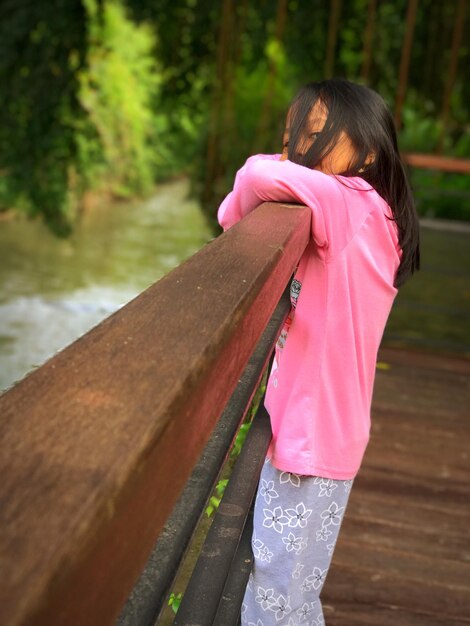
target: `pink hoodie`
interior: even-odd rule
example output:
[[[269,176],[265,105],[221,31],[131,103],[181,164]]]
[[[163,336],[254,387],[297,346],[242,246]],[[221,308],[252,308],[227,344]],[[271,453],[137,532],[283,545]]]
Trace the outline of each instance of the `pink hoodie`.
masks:
[[[369,439],[371,404],[377,353],[387,319],[397,291],[393,286],[394,276],[400,261],[400,253],[395,222],[389,219],[392,210],[372,187],[359,177],[332,176],[280,159],[280,155],[255,155],[238,171],[233,190],[222,203],[218,211],[218,220],[225,231],[264,201],[279,201],[303,203],[312,209],[311,239],[300,261],[291,290],[292,310],[275,347],[275,357],[268,381],[265,404],[271,419],[273,437],[268,453],[274,466],[283,471],[339,479],[352,479],[358,471]]]

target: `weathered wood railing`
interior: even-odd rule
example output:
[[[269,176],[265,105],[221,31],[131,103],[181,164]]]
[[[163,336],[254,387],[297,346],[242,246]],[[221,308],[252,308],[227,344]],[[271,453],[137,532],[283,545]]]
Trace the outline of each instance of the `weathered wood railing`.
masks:
[[[470,160],[461,158],[440,156],[439,155],[412,153],[408,153],[403,155],[405,162],[411,167],[424,169],[437,170],[443,172],[470,174]]]
[[[233,438],[252,397],[288,309],[285,288],[309,239],[310,211],[305,207],[265,204],[211,243],[0,397],[0,522],[0,624],[7,626],[105,626],[117,623],[154,624],[161,598],[170,583],[190,528],[200,513],[227,450],[222,451],[216,440]],[[222,542],[237,545],[245,518],[229,492],[218,518],[234,521],[220,531]],[[263,456],[251,457],[248,444],[244,470],[252,480],[241,496],[247,500],[252,497]],[[200,568],[222,568],[217,595],[230,579],[229,565],[211,562]],[[211,610],[220,612],[214,623],[228,624],[216,596]],[[130,619],[121,611],[140,574],[143,578],[128,602]],[[266,422],[252,435],[267,442]],[[164,528],[163,549],[151,552]],[[190,614],[194,624],[210,623]],[[213,583],[205,585],[213,599]],[[185,623],[183,605],[178,623]],[[149,580],[142,574],[146,561]],[[175,503],[189,479],[176,509]],[[140,605],[140,616],[132,616]]]

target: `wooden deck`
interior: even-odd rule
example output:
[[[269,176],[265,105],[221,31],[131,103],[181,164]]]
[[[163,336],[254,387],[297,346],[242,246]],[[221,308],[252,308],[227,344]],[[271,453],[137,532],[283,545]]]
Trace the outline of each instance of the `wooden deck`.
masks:
[[[374,397],[372,435],[361,470],[355,480],[342,529],[322,595],[326,626],[459,626],[470,622],[470,360],[388,348],[381,351],[379,360],[390,368],[378,370]]]

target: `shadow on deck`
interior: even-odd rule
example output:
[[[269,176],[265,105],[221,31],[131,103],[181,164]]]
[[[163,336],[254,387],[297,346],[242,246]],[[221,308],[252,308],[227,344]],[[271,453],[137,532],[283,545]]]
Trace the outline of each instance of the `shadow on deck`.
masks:
[[[322,596],[327,626],[457,626],[470,623],[470,513],[469,386],[470,362],[462,358],[433,355],[406,350],[383,348],[378,357],[383,366],[377,373],[372,414],[372,435],[361,470],[355,480],[343,526]]]

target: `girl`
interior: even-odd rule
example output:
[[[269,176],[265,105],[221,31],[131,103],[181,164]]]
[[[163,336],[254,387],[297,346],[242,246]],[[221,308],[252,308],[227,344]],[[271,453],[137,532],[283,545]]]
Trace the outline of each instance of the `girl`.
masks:
[[[369,89],[338,78],[304,86],[294,100],[288,112],[282,155],[257,155],[249,158],[236,175],[234,188],[219,208],[218,219],[225,231],[264,201],[297,202],[311,208],[311,239],[301,258],[291,286],[291,312],[277,342],[265,398],[273,435],[261,475],[255,504],[253,540],[254,561],[242,608],[242,626],[324,624],[319,596],[327,574],[354,477],[357,473],[369,438],[371,401],[377,353],[385,325],[397,290],[419,265],[419,226],[410,189],[400,157],[392,116],[381,96]]]

